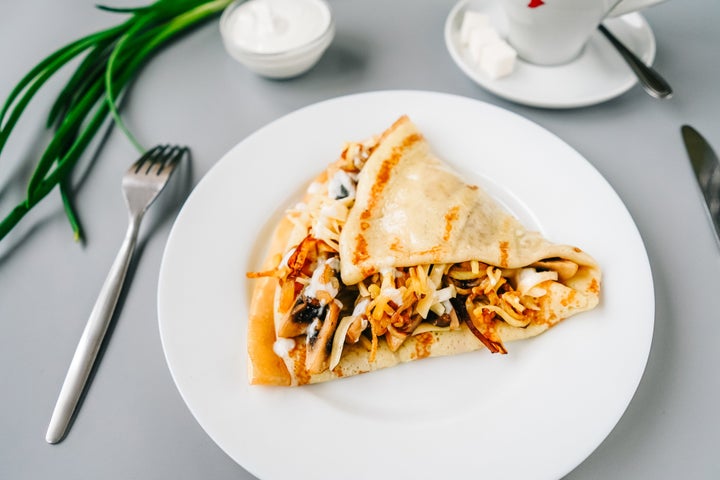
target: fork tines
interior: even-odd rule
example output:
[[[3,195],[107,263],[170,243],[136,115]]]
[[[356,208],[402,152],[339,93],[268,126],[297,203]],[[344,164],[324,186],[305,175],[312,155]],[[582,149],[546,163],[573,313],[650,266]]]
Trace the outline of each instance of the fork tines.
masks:
[[[175,145],[158,145],[145,152],[141,157],[131,168],[135,173],[139,173],[143,168],[147,168],[144,174],[149,174],[154,167],[156,169],[155,174],[159,175],[165,170],[171,171],[176,165],[185,153],[190,150],[186,147],[182,147]]]

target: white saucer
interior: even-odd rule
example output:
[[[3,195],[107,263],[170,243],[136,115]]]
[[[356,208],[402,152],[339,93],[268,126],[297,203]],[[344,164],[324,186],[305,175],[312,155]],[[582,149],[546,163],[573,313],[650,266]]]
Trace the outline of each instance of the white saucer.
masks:
[[[558,66],[547,67],[528,63],[518,59],[513,73],[503,78],[493,79],[481,72],[472,62],[466,49],[460,42],[459,30],[465,10],[472,10],[489,15],[495,28],[505,38],[507,30],[506,18],[495,0],[461,0],[450,12],[446,20],[444,33],[446,45],[451,56],[461,70],[483,88],[500,97],[525,105],[549,108],[571,108],[591,105],[603,102],[623,94],[636,83],[636,77],[611,45],[599,31],[595,32],[579,57],[570,63]],[[647,21],[638,13],[631,13],[620,17],[608,19],[604,23],[620,40],[648,64],[654,60],[656,49],[655,38]]]

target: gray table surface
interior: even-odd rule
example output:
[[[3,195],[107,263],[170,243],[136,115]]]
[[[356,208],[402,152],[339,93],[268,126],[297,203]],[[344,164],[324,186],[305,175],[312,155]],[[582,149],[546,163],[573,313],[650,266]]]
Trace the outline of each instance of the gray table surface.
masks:
[[[592,107],[563,111],[532,108],[507,102],[483,90],[462,74],[445,50],[442,31],[452,0],[355,0],[330,0],[337,23],[337,37],[315,70],[292,81],[267,81],[248,72],[224,52],[215,20],[160,53],[144,71],[124,104],[125,121],[142,143],[185,142],[193,148],[193,164],[176,187],[175,198],[184,196],[227,150],[264,124],[307,104],[346,94],[383,89],[419,89],[454,93],[486,101],[526,117],[553,132],[586,157],[609,181],[631,212],[645,243],[652,266],[656,296],[655,332],[647,369],[629,408],[605,441],[566,478],[720,478],[720,416],[716,411],[720,396],[720,254],[703,210],[678,130],[683,123],[693,124],[720,149],[720,56],[720,2],[713,0],[671,0],[645,11],[657,39],[656,66],[676,89],[670,101],[653,100],[637,86],[616,99]],[[76,182],[80,186],[75,199],[87,238],[85,245],[73,242],[56,191],[24,220],[0,245],[0,479],[253,478],[212,442],[194,419],[174,385],[164,359],[157,326],[156,295],[161,255],[180,202],[167,201],[146,217],[132,277],[81,410],[67,438],[55,447],[45,443],[44,434],[58,391],[90,309],[126,229],[126,214],[118,182],[135,153],[127,140],[115,129],[109,136],[99,157]],[[0,97],[4,98],[21,75],[43,56],[64,43],[118,20],[93,8],[94,2],[83,0],[30,0],[4,3],[0,17]],[[56,81],[33,105],[0,159],[0,204],[3,216],[18,199],[28,172],[22,160],[36,155],[43,135],[41,118],[59,85]],[[138,2],[123,0],[112,4],[134,5]]]

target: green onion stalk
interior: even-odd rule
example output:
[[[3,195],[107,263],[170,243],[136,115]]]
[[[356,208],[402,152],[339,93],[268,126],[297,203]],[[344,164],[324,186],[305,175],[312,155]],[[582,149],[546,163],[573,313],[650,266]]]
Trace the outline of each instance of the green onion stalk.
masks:
[[[36,93],[61,69],[78,57],[82,58],[50,108],[46,127],[54,132],[35,165],[26,188],[26,198],[0,220],[0,241],[12,230],[25,215],[57,186],[65,212],[77,241],[82,237],[77,216],[69,199],[70,175],[74,167],[109,115],[115,124],[141,153],[146,151],[125,126],[119,113],[117,100],[138,74],[141,67],[165,44],[199,24],[219,14],[233,0],[158,0],[146,6],[130,8],[96,7],[102,10],[127,16],[126,20],[115,26],[93,33],[68,44],[49,55],[28,72],[10,92],[0,111],[0,155],[21,115]]]

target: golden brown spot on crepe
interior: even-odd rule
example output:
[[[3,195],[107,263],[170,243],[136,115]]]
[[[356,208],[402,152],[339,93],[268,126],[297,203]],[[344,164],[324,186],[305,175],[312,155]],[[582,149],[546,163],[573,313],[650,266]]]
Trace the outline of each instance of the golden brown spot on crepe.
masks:
[[[310,376],[305,367],[306,347],[304,342],[296,341],[296,344],[288,353],[294,364],[293,370],[298,385],[303,385],[309,383],[310,379]]]
[[[582,250],[581,249],[577,247],[573,247],[573,250],[578,253],[582,253]]]
[[[507,267],[508,265],[507,260],[508,262],[508,255],[509,243],[506,241],[501,241],[500,243],[499,241],[500,257],[499,266],[502,267]]]
[[[459,217],[458,211],[460,207],[456,205],[451,208],[445,215],[445,229],[443,237],[443,241],[448,241],[450,237],[453,228],[453,224]]]
[[[402,140],[404,141],[401,144],[393,148],[389,157],[382,162],[368,197],[368,204],[365,210],[361,213],[360,217],[365,220],[371,217],[372,213],[380,195],[389,181],[393,169],[399,162],[406,150],[423,138],[421,134],[412,134]]]
[[[422,256],[431,255],[432,257],[430,263],[440,263],[440,255],[442,252],[443,248],[441,245],[437,245],[429,249],[413,252],[414,255]]]
[[[359,233],[356,238],[356,248],[353,254],[353,261],[356,265],[368,259],[369,255],[367,248],[368,247],[367,242],[364,236]]]
[[[335,375],[337,375],[338,378],[341,378],[345,376],[343,371],[340,365],[338,365],[332,370]]]
[[[567,295],[562,299],[561,304],[562,305],[567,307],[567,306],[572,304],[575,300],[576,295],[576,291],[571,289],[570,288]]]
[[[395,252],[402,252],[403,250],[400,239],[399,238],[395,238],[391,243],[390,245],[390,249]]]
[[[553,311],[552,302],[552,298],[549,294],[539,298],[538,303],[540,307],[540,310],[535,317],[535,322],[539,325],[547,325],[549,329],[551,327],[557,323],[557,315]]]
[[[476,191],[474,190],[478,190],[479,187],[475,185],[467,185],[467,187],[471,190]]]
[[[557,315],[553,311],[552,304],[552,300],[551,296],[547,295],[540,298],[539,301],[540,310],[535,318],[537,324],[543,324],[549,327],[554,326],[557,322]]]
[[[368,222],[362,221],[360,224],[361,230],[367,230],[369,227],[370,226]]]
[[[431,347],[435,340],[435,338],[432,332],[425,332],[415,336],[416,341],[415,346],[415,350],[413,358],[418,359],[425,358],[429,356]]]
[[[365,278],[377,273],[377,270],[371,267],[369,268],[361,269],[362,277]]]
[[[597,279],[593,278],[591,281],[590,285],[588,287],[588,291],[591,293],[595,294],[599,294],[600,289],[600,285]]]

